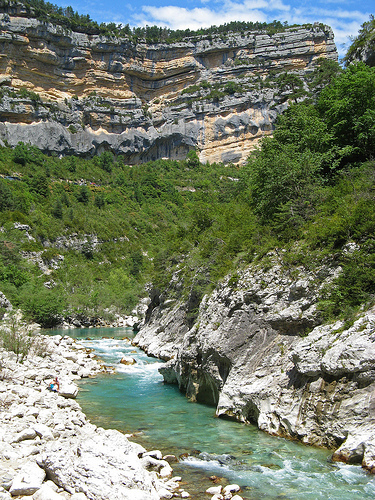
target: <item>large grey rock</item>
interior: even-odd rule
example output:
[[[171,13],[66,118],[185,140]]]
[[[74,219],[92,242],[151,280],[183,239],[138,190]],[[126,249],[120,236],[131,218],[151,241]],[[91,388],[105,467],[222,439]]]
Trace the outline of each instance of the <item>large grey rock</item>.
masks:
[[[45,471],[39,467],[36,463],[31,462],[22,467],[21,471],[14,479],[11,486],[9,491],[12,496],[21,496],[32,495],[41,487],[43,482],[46,475]]]
[[[217,415],[257,424],[259,428],[271,434],[299,439],[304,443],[339,449],[334,457],[347,461],[363,462],[363,466],[372,470],[374,461],[375,349],[375,308],[365,311],[350,328],[344,330],[342,321],[329,325],[321,325],[316,306],[319,289],[341,270],[323,267],[317,271],[322,280],[301,268],[298,277],[292,277],[282,265],[282,255],[269,254],[272,265],[266,272],[260,266],[252,265],[239,273],[234,281],[229,276],[219,284],[210,296],[203,297],[195,324],[189,329],[186,317],[188,305],[181,300],[168,301],[168,290],[158,297],[152,297],[145,324],[133,341],[151,354],[170,360],[160,369],[166,383],[175,383],[193,400],[215,405]],[[177,274],[171,281],[171,293],[175,295],[179,283]]]
[[[32,499],[35,500],[63,500],[64,497],[57,493],[56,489],[45,483],[45,484],[42,485],[40,489],[39,489],[33,494]]]
[[[34,439],[37,435],[35,429],[31,428],[27,428],[20,432],[16,437],[15,442],[18,442],[26,440]]]
[[[159,498],[153,485],[150,476],[142,466],[138,456],[139,449],[127,440],[120,432],[99,430],[85,439],[71,439],[68,447],[61,448],[60,444],[52,442],[47,444],[45,451],[40,461],[40,465],[46,470],[51,479],[71,493],[82,492],[90,499],[103,500],[110,498],[119,498],[133,500],[155,500]]]
[[[59,395],[64,397],[67,398],[76,398],[78,394],[78,390],[79,390],[77,385],[71,382],[69,383],[65,381],[63,382],[62,382],[60,386]]]
[[[10,302],[2,292],[0,290],[0,308],[11,310],[12,310],[12,306]]]

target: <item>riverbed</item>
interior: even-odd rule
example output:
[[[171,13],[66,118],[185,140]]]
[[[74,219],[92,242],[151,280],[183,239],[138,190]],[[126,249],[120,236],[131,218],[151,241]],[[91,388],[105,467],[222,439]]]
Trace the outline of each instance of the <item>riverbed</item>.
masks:
[[[114,428],[133,435],[133,439],[148,449],[159,449],[165,454],[175,454],[180,462],[172,464],[174,473],[183,477],[184,487],[195,500],[206,498],[205,490],[213,485],[212,476],[217,477],[221,484],[236,483],[242,487],[241,496],[247,500],[299,499],[312,500],[321,498],[332,500],[363,500],[375,498],[375,478],[365,473],[360,466],[330,462],[330,451],[313,448],[280,438],[268,436],[253,426],[215,418],[215,408],[200,404],[192,403],[174,386],[164,384],[162,376],[158,372],[161,362],[131,345],[132,330],[128,328],[77,329],[66,331],[68,335],[78,339],[84,346],[94,350],[104,363],[116,367],[116,373],[112,375],[107,374],[80,381],[80,392],[77,400],[92,423],[105,428]],[[122,356],[133,357],[136,364],[130,365],[119,364]]]

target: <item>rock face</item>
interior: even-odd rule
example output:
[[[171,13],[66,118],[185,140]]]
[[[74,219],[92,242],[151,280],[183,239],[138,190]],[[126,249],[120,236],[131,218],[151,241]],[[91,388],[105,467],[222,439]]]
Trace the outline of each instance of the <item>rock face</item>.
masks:
[[[191,148],[198,148],[201,161],[242,162],[263,136],[271,133],[276,114],[284,109],[286,98],[273,83],[278,72],[292,71],[304,79],[315,67],[319,56],[337,60],[337,53],[331,28],[319,24],[289,29],[275,34],[260,32],[233,33],[192,38],[182,42],[153,44],[133,43],[129,39],[77,33],[34,19],[15,17],[3,6],[0,16],[0,81],[2,98],[0,104],[0,139],[13,146],[22,141],[37,145],[42,151],[63,154],[95,155],[107,149],[122,155],[129,164],[165,157],[181,160]]]
[[[323,267],[313,274],[300,269],[298,278],[293,278],[282,265],[282,256],[271,255],[273,266],[266,272],[253,265],[235,277],[229,277],[220,284],[211,295],[203,297],[195,324],[190,329],[186,317],[187,305],[181,301],[152,300],[147,321],[134,341],[149,353],[170,361],[160,370],[166,382],[178,384],[181,390],[194,400],[215,405],[217,415],[230,417],[242,422],[251,422],[270,434],[298,439],[305,443],[335,449],[334,459],[362,463],[368,470],[374,470],[375,418],[375,308],[368,310],[347,330],[342,323],[321,326],[316,308],[317,291],[340,270]]]

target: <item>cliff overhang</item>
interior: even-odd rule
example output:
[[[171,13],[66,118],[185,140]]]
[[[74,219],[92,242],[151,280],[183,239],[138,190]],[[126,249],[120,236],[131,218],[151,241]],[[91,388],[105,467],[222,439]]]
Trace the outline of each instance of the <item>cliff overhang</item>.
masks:
[[[147,44],[144,40],[136,43],[128,38],[81,33],[32,18],[24,17],[24,13],[4,12],[0,16],[0,139],[13,147],[20,141],[39,146],[45,153],[88,155],[100,154],[104,150],[110,150],[132,164],[160,158],[183,159],[189,150],[195,148],[199,151],[201,161],[243,163],[262,137],[271,134],[276,117],[286,106],[286,98],[274,84],[277,73],[294,72],[305,82],[321,57],[338,60],[331,28],[320,24],[290,28],[270,35],[264,31],[203,36],[170,43]]]

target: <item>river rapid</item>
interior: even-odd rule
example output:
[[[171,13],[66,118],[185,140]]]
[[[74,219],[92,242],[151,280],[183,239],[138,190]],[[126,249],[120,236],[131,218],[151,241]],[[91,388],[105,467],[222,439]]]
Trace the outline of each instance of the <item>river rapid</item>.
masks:
[[[276,499],[295,500],[363,500],[375,498],[375,477],[365,473],[360,466],[330,462],[330,451],[317,449],[280,438],[268,436],[253,426],[216,418],[214,408],[200,404],[192,403],[174,386],[165,384],[158,371],[161,361],[150,357],[129,343],[134,334],[130,328],[101,328],[97,329],[76,329],[48,332],[52,334],[67,334],[94,351],[105,364],[117,368],[114,375],[100,375],[93,379],[83,379],[80,383],[80,392],[77,400],[92,423],[105,428],[113,428],[134,435],[132,439],[148,449],[159,449],[165,454],[173,454],[180,458],[179,462],[173,464],[174,474],[182,476],[184,489],[190,492],[192,500],[210,498],[204,491],[213,485],[211,475],[220,478],[221,484],[236,483],[241,486],[241,496],[247,500],[272,500]],[[133,365],[124,365],[119,363],[123,356],[131,356],[137,362]]]

